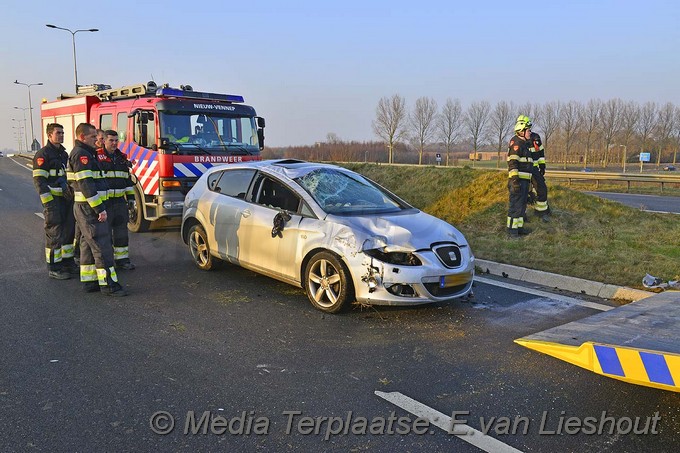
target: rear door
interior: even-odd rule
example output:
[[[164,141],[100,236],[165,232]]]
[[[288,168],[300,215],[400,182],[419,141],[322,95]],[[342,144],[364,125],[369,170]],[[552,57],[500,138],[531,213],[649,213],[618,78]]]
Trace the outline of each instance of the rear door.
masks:
[[[244,200],[256,171],[251,169],[232,169],[213,174],[208,177],[208,190],[212,193],[204,198],[209,202],[202,209],[206,216],[209,224],[208,228],[212,230],[213,234],[208,233],[209,246],[223,259],[238,263],[242,261],[242,246],[239,236],[243,211],[251,205]]]

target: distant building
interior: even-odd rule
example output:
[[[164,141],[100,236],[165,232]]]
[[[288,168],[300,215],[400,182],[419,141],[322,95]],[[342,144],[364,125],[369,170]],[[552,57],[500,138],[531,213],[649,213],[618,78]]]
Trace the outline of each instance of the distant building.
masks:
[[[496,152],[477,152],[476,155],[476,159],[475,157],[475,153],[473,152],[474,153],[469,153],[469,160],[485,161],[498,160],[499,158],[498,153]]]

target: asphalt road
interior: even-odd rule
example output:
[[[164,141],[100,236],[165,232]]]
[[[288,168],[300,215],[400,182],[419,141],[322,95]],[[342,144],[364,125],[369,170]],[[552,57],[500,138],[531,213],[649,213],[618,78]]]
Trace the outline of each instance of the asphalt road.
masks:
[[[376,396],[375,392],[398,392],[451,417],[454,411],[467,411],[467,425],[477,430],[491,426],[490,436],[515,450],[544,452],[585,451],[612,452],[675,451],[680,443],[680,394],[627,384],[592,373],[513,344],[514,339],[597,313],[594,309],[477,282],[474,298],[415,308],[363,308],[340,315],[323,315],[309,305],[302,290],[229,265],[211,273],[195,269],[176,228],[131,236],[131,255],[138,269],[119,274],[130,296],[116,299],[81,292],[78,280],[48,280],[43,255],[42,220],[35,214],[41,210],[27,167],[8,158],[0,158],[0,311],[0,450],[5,451],[214,451],[481,451],[467,440],[430,425],[422,434],[414,434],[416,416]],[[560,421],[570,417],[603,419],[603,410],[617,421],[640,416],[641,427],[657,413],[656,434],[637,435],[608,432],[610,422],[601,434],[558,434]],[[150,424],[153,414],[163,410],[175,419],[174,429],[168,434],[156,434]],[[501,417],[525,419],[513,433]],[[403,424],[393,423],[392,434],[386,433],[392,412]],[[347,429],[325,439],[329,427]],[[169,426],[162,416],[156,429]],[[332,423],[319,417],[339,417]]]
[[[625,205],[647,211],[673,213],[680,214],[680,197],[674,197],[650,195],[636,194],[601,192],[584,192],[586,193],[617,202]]]

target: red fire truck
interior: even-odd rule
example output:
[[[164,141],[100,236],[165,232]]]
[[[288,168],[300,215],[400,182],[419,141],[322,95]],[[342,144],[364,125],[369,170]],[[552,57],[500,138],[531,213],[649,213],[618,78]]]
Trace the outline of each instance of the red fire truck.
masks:
[[[244,104],[243,96],[193,91],[192,87],[182,85],[179,89],[148,83],[113,89],[105,84],[79,88],[79,93],[74,95],[62,95],[55,101],[42,103],[41,108],[43,143],[47,143],[46,124],[55,122],[64,126],[65,138],[64,145],[69,152],[74,146],[76,125],[87,122],[100,129],[117,131],[121,142],[120,148],[128,157],[132,164],[131,170],[135,184],[135,199],[130,204],[130,221],[128,226],[131,231],[140,232],[148,229],[151,221],[181,216],[184,197],[196,181],[208,168],[216,165],[262,159],[260,153],[264,145],[264,118],[257,116],[254,108]]]

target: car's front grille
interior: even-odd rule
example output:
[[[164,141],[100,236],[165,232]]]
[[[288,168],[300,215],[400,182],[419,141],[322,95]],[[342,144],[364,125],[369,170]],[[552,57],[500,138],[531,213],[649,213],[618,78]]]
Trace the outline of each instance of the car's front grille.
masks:
[[[433,249],[435,253],[440,260],[446,267],[451,268],[455,268],[460,266],[462,259],[460,249],[457,245],[451,244],[445,245],[437,246]]]
[[[424,283],[425,287],[430,294],[435,297],[443,297],[452,296],[459,293],[463,291],[469,283],[466,283],[459,285],[441,288],[439,283]]]

